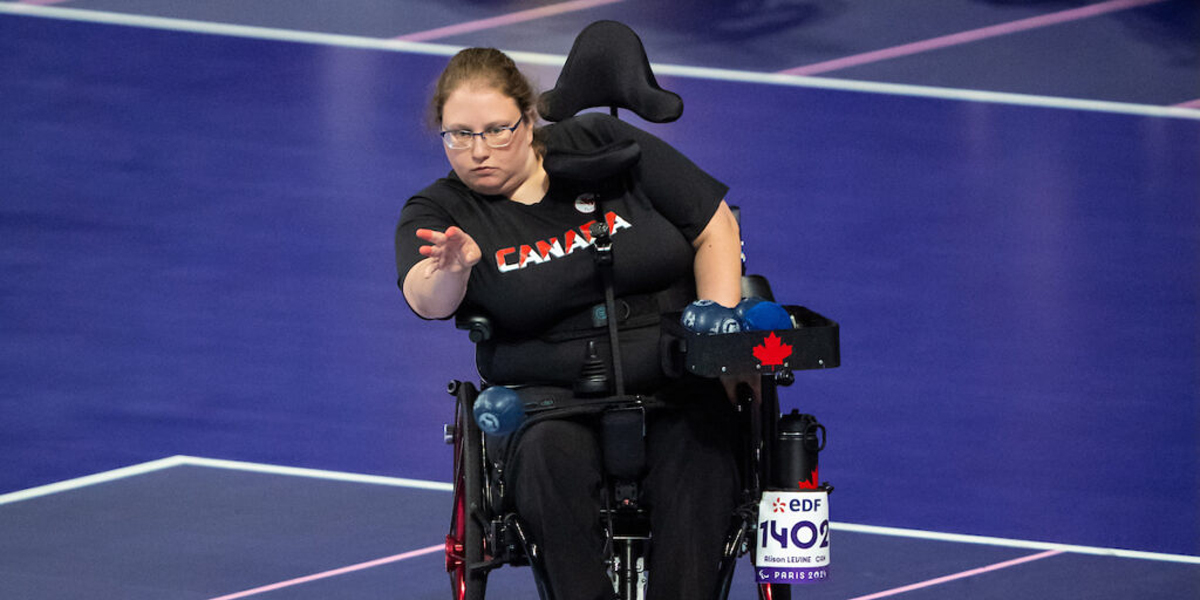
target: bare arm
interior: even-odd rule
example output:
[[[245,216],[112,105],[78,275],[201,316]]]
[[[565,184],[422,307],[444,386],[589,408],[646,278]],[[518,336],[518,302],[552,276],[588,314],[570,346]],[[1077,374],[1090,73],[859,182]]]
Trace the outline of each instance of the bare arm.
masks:
[[[725,201],[722,201],[718,209],[699,236],[693,242],[696,252],[694,266],[698,297],[713,300],[727,307],[735,307],[741,298],[741,254],[740,233],[737,221]],[[742,378],[722,375],[721,380],[730,401],[737,403],[736,387]],[[756,377],[746,379],[757,399],[761,392],[761,380]]]
[[[734,307],[740,301],[741,291],[741,252],[739,228],[736,219],[723,199],[717,210],[701,233],[692,243],[696,251],[694,262],[694,270],[698,298],[710,299],[728,307]]]
[[[433,244],[420,247],[420,251],[426,258],[414,265],[405,276],[402,289],[406,299],[416,313],[426,318],[446,318],[455,312],[465,296],[471,269],[481,259],[481,250],[471,236],[457,227],[450,227],[444,233],[422,228],[416,231],[417,237]]]

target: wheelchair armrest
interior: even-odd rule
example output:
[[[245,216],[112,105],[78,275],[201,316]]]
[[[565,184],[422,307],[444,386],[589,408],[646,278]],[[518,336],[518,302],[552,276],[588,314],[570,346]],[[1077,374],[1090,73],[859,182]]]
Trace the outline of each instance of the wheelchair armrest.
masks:
[[[485,315],[477,313],[465,312],[461,311],[455,314],[455,328],[468,331],[469,339],[476,344],[491,339],[493,332],[493,327],[490,319]]]

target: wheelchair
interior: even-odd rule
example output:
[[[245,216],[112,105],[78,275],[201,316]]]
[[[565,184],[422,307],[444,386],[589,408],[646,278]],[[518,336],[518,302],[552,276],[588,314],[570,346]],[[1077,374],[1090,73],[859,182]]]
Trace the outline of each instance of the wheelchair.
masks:
[[[663,315],[663,370],[671,375],[756,377],[761,383],[759,391],[744,383],[737,387],[737,413],[741,435],[740,502],[730,520],[713,599],[727,599],[738,558],[755,553],[759,536],[765,541],[777,532],[760,532],[760,503],[765,491],[800,487],[832,492],[832,486],[818,482],[817,453],[824,447],[825,429],[810,415],[780,413],[778,389],[792,384],[795,371],[839,367],[838,324],[803,306],[785,306],[793,326],[787,329],[711,335],[697,334],[681,326],[679,313]],[[556,600],[544,572],[542,551],[516,513],[506,507],[504,474],[496,469],[495,450],[473,417],[474,404],[483,387],[455,379],[446,389],[455,399],[454,423],[445,427],[445,442],[454,446],[454,499],[444,552],[454,600],[483,600],[490,571],[505,566],[530,566],[541,600]],[[606,480],[604,506],[599,517],[608,538],[608,570],[616,595],[625,600],[642,600],[648,576],[644,558],[652,541],[648,516],[636,498],[645,410],[657,408],[653,398],[626,394],[622,384],[616,319],[605,319],[612,343],[611,374],[617,393],[558,407],[526,406],[527,418],[513,434],[514,438],[540,420],[589,415],[601,421],[601,444]],[[543,94],[542,117],[557,122],[593,108],[626,109],[655,124],[675,121],[682,112],[682,99],[657,85],[640,39],[631,29],[613,20],[590,24],[577,37],[554,89]],[[637,144],[617,143],[589,155],[545,157],[548,172],[578,179],[607,177],[624,172],[639,160]],[[485,316],[458,314],[455,322],[476,344],[491,338],[491,325]],[[595,256],[603,277],[611,263],[611,240],[601,222],[593,230]],[[774,300],[768,281],[759,275],[742,275],[742,296]],[[791,584],[759,580],[759,599],[791,599]],[[610,277],[605,275],[607,315],[618,315]]]

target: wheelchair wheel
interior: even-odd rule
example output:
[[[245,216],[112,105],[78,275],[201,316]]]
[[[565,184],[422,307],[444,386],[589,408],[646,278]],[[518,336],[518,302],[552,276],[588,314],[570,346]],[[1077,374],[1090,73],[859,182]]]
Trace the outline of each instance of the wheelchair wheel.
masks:
[[[483,436],[471,415],[471,407],[478,392],[470,383],[452,382],[450,391],[457,396],[454,432],[454,499],[450,530],[446,539],[446,566],[450,576],[453,600],[483,600],[486,592],[487,570],[478,567],[485,559],[485,543],[483,505]]]

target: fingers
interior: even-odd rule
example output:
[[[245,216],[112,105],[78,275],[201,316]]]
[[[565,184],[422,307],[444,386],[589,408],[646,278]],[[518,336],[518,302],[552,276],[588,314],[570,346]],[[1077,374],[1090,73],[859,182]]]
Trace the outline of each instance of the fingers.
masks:
[[[470,268],[481,259],[481,251],[476,242],[464,231],[456,226],[452,226],[441,232],[430,229],[418,229],[415,233],[418,238],[431,244],[420,246],[418,250],[422,256],[433,258],[424,274],[427,279],[440,270],[448,270],[457,271]]]
[[[429,229],[416,229],[416,236],[422,240],[437,243],[445,240],[446,236],[444,233]]]
[[[473,239],[462,230],[456,226],[452,226],[444,232],[440,232],[429,229],[416,229],[416,236],[421,239],[439,245],[445,244],[450,241],[469,240],[474,243]]]
[[[480,261],[482,254],[481,249],[471,236],[460,230],[456,230],[455,239],[461,238],[462,242],[461,250],[461,254],[463,261],[466,266],[472,266]]]
[[[464,266],[469,267],[477,263],[481,257],[481,251],[478,245],[472,237],[464,231],[456,226],[451,226],[444,233],[447,244],[457,248],[458,257]]]
[[[472,266],[478,263],[482,256],[481,251],[478,246],[473,243],[466,247],[465,247],[462,254],[464,262],[467,266]]]

